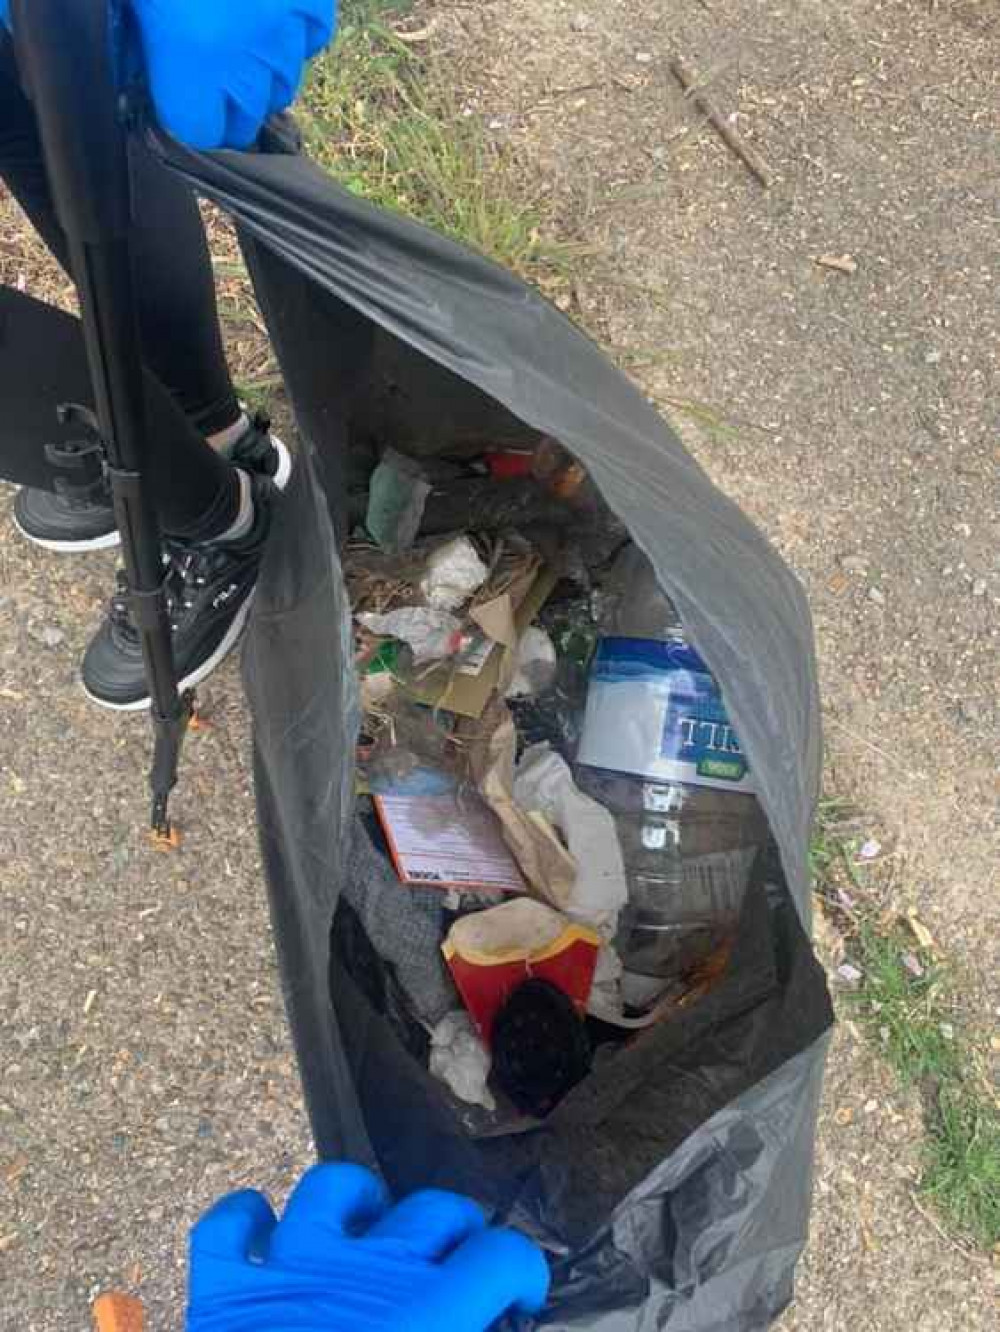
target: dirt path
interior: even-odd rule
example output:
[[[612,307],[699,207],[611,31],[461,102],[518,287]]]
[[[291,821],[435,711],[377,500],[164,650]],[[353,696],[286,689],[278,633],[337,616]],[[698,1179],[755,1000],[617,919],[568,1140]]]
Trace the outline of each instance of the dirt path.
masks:
[[[810,588],[821,642],[833,779],[881,817],[907,856],[906,882],[935,931],[968,967],[969,1012],[994,1019],[1000,999],[997,634],[1000,625],[996,405],[1000,263],[997,160],[999,35],[988,3],[778,4],[711,0],[500,0],[439,8],[435,42],[456,54],[479,107],[512,139],[554,214],[598,251],[575,288],[580,313],[663,405],[696,404],[676,416],[702,460],[774,538]],[[274,977],[259,875],[239,692],[230,668],[208,690],[221,724],[191,746],[179,806],[192,837],[182,857],[150,863],[141,843],[145,725],[95,713],[76,692],[74,668],[109,585],[113,560],[59,561],[26,548],[0,516],[0,957],[0,1004],[14,1043],[4,1049],[0,1110],[0,1330],[54,1332],[84,1327],[86,1300],[100,1282],[142,1287],[154,1331],[181,1326],[183,1235],[200,1208],[225,1187],[258,1182],[279,1189],[308,1156],[308,1140]],[[797,1332],[984,1331],[997,1325],[994,1271],[958,1254],[914,1207],[920,1116],[848,1025],[835,1046],[820,1138],[814,1235],[788,1328]],[[673,45],[715,75],[714,91],[782,177],[766,194],[681,102],[666,66]],[[853,255],[854,275],[816,267],[822,253]]]
[[[153,1332],[182,1327],[186,1233],[201,1209],[227,1188],[262,1185],[280,1192],[310,1158],[310,1142],[273,967],[250,790],[249,747],[238,679],[229,665],[203,691],[216,725],[189,742],[175,813],[188,829],[184,849],[172,857],[151,854],[144,835],[147,722],[103,713],[88,704],[76,680],[79,656],[112,583],[113,556],[77,560],[43,556],[12,533],[0,493],[0,866],[0,1025],[3,1031],[0,1094],[0,1323],[1,1332],[85,1332],[90,1298],[109,1284],[143,1293]]]

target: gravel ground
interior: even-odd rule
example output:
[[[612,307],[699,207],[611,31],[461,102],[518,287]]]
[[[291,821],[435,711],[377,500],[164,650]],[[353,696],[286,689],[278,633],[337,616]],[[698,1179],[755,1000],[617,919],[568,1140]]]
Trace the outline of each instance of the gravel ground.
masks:
[[[573,290],[576,310],[675,418],[713,475],[759,520],[804,578],[816,610],[833,783],[870,808],[904,867],[897,894],[915,904],[962,967],[971,1024],[995,1031],[999,1003],[997,642],[1000,623],[996,407],[1000,233],[997,226],[998,30],[991,4],[847,1],[839,5],[644,0],[509,0],[472,6],[438,5],[437,42],[459,55],[470,98],[514,145],[554,216],[596,251]],[[153,857],[144,843],[146,724],[92,710],[75,686],[75,666],[110,585],[112,557],[65,560],[27,548],[6,518],[7,491],[0,493],[0,926],[3,1065],[0,1089],[0,1328],[28,1332],[84,1329],[89,1295],[107,1284],[142,1290],[154,1330],[181,1325],[183,1234],[198,1210],[225,1187],[256,1183],[280,1193],[310,1152],[276,985],[249,792],[248,741],[236,673],[228,666],[204,692],[215,725],[191,741],[176,811],[188,834],[180,854]],[[814,1233],[788,1330],[986,1329],[996,1327],[997,1270],[958,1251],[914,1204],[920,1117],[848,1023],[839,1032],[823,1107]],[[781,175],[765,194],[676,93],[666,63],[675,48],[713,75],[713,94]],[[817,266],[822,254],[853,256],[850,274]]]
[[[225,1188],[259,1184],[280,1193],[309,1158],[310,1144],[276,983],[258,855],[249,776],[249,743],[236,671],[227,666],[202,693],[213,727],[190,738],[174,814],[187,831],[182,851],[167,856],[152,851],[145,839],[147,720],[112,716],[90,706],[75,680],[79,656],[110,585],[112,556],[69,559],[41,554],[13,535],[4,494],[0,527],[0,773],[2,886],[0,890],[0,1009],[4,1033],[0,1089],[0,1328],[14,1332],[64,1332],[87,1328],[89,1297],[110,1285],[142,1292],[155,1329],[181,1327],[184,1236],[198,1212]]]

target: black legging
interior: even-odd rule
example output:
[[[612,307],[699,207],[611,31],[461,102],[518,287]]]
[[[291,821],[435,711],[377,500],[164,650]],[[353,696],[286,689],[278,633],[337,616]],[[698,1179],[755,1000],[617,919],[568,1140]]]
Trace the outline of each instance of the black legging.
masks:
[[[134,209],[133,248],[139,323],[146,372],[148,474],[153,499],[165,531],[184,540],[205,540],[231,524],[237,512],[238,490],[233,470],[203,439],[235,422],[240,410],[227,368],[219,330],[210,257],[195,197],[136,142],[131,149]],[[9,289],[0,288],[0,478],[53,489],[56,475],[44,458],[44,446],[66,434],[55,423],[54,406],[63,401],[93,401],[79,321]],[[66,239],[57,218],[46,175],[34,113],[20,85],[11,40],[0,36],[0,175],[62,266],[69,271]]]

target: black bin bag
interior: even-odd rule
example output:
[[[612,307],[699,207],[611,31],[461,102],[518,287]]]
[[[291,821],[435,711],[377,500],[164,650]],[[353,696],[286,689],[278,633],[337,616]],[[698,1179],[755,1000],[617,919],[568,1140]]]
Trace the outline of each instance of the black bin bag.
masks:
[[[791,1299],[794,1267],[806,1240],[818,1102],[831,1015],[824,978],[810,948],[807,849],[821,771],[820,719],[811,621],[799,583],[751,522],[713,484],[646,400],[572,323],[514,276],[418,225],[367,205],[275,140],[270,151],[198,155],[160,141],[164,160],[237,221],[294,410],[300,457],[266,556],[245,650],[244,673],[253,717],[260,830],[283,990],[319,1153],[371,1163],[397,1193],[428,1185],[464,1191],[547,1246],[554,1271],[553,1299],[537,1325],[551,1329],[747,1332],[767,1327]],[[773,850],[759,857],[727,972],[708,997],[598,1066],[534,1132],[479,1139],[470,1134],[400,1028],[392,972],[383,964],[350,887],[373,870],[372,851],[355,817],[353,764],[359,713],[349,608],[338,553],[352,477],[352,443],[374,431],[402,449],[467,450],[550,434],[572,451],[646,555],[722,689],[773,832]]]

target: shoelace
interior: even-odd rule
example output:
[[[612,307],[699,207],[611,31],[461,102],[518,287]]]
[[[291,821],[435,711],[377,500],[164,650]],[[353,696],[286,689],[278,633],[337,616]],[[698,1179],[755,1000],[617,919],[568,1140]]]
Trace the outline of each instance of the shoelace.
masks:
[[[164,555],[167,610],[172,632],[176,633],[185,616],[193,607],[199,590],[207,585],[211,573],[216,563],[225,557],[220,551],[211,547],[193,548],[169,547]],[[139,643],[139,636],[132,622],[129,607],[127,579],[124,570],[116,571],[116,587],[110,601],[109,616],[112,632],[132,645]]]

